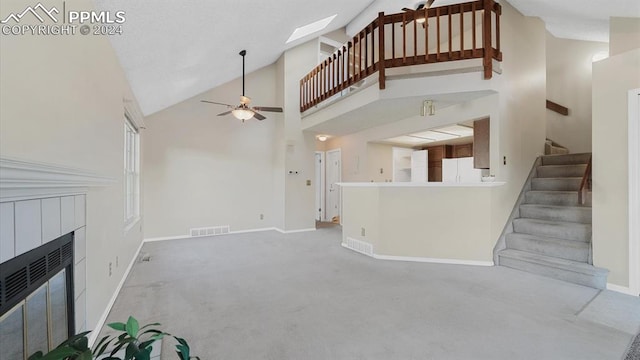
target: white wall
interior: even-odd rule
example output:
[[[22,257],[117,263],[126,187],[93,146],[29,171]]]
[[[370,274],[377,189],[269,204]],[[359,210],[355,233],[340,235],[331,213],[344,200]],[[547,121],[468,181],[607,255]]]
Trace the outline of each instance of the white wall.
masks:
[[[557,38],[547,32],[546,40],[547,88],[547,99],[569,108],[569,116],[564,116],[550,110],[546,111],[547,137],[566,147],[573,153],[591,152],[591,124],[592,58],[596,53],[608,53],[608,43],[584,41]]]
[[[279,219],[272,195],[274,184],[274,169],[279,161],[276,154],[279,149],[278,128],[283,116],[277,113],[263,113],[268,118],[260,122],[254,119],[243,122],[230,115],[216,116],[228,109],[223,106],[203,103],[199,100],[207,100],[237,105],[242,91],[241,79],[237,79],[147,117],[146,139],[143,149],[145,157],[144,173],[145,223],[145,238],[189,235],[189,228],[230,225],[231,231],[253,229],[277,226]],[[252,105],[279,106],[276,100],[277,68],[273,65],[247,75],[246,82],[247,95],[252,98]]]
[[[617,55],[638,48],[640,43],[640,18],[611,17],[610,22],[609,37],[610,35],[609,50],[611,56]]]
[[[284,163],[285,168],[284,213],[284,231],[315,228],[315,184],[313,180],[315,176],[314,154],[315,150],[315,134],[302,131],[302,127],[300,111],[300,79],[317,65],[318,57],[317,40],[313,40],[284,52],[283,59],[284,77],[282,77],[284,94],[284,145],[281,149],[285,152]],[[311,180],[311,186],[306,185],[307,180]],[[289,171],[297,171],[297,174],[289,174]]]
[[[123,98],[133,99],[126,79],[107,37],[93,36],[0,36],[0,70],[2,77],[0,84],[0,155],[88,170],[116,179],[116,183],[107,187],[89,191],[86,198],[87,320],[87,329],[95,327],[142,239],[140,223],[124,234],[123,147],[124,105]],[[20,12],[34,2],[17,0],[2,3],[3,14]],[[89,0],[66,0],[67,9],[90,10],[94,7]],[[109,262],[113,263],[113,274],[109,276]],[[117,256],[119,266],[115,266]],[[22,23],[29,21],[26,17]]]
[[[640,87],[640,43],[636,43],[636,49],[615,55],[594,64],[593,71],[593,246],[594,265],[610,269],[608,283],[622,287],[629,287],[629,255],[628,169],[628,91]],[[611,49],[618,47],[616,41],[617,37],[611,36]],[[612,30],[615,23],[612,18]]]

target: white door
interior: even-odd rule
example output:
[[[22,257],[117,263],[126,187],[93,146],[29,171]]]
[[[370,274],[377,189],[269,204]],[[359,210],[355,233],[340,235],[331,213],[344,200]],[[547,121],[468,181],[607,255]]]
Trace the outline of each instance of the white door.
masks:
[[[340,198],[340,187],[336,184],[341,181],[341,149],[334,149],[336,150],[326,151],[326,207],[325,212],[326,220],[330,221],[335,217],[340,215],[340,209],[341,205]]]
[[[428,182],[428,150],[421,150],[412,152],[411,157],[411,182]]]
[[[315,154],[315,197],[316,219],[318,221],[322,221],[324,218],[325,201],[324,200],[325,196],[324,194],[325,190],[324,187],[325,177],[324,156],[324,152],[320,152],[316,151]]]

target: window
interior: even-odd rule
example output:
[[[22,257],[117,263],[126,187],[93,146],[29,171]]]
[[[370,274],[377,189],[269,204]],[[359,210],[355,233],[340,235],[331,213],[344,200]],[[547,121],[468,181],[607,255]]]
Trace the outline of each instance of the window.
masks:
[[[124,214],[125,226],[130,225],[138,219],[139,215],[139,154],[139,135],[137,129],[128,118],[125,118],[124,131],[124,159],[125,209]]]

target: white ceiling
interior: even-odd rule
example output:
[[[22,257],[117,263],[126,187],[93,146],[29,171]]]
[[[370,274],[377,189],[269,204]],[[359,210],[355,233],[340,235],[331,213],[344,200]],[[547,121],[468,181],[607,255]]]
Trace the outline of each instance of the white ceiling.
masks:
[[[192,0],[187,2],[171,0],[143,1],[119,0],[93,0],[99,10],[123,10],[127,12],[122,36],[110,36],[111,41],[144,114],[149,115],[241,76],[241,58],[237,53],[243,49],[247,50],[246,64],[248,73],[274,63],[285,50],[310,39],[318,34],[285,44],[294,29],[334,14],[338,15],[322,33],[326,33],[347,26],[347,33],[357,32],[377,16],[378,11],[397,12],[403,7],[412,7],[418,0],[326,0],[320,1],[298,0],[251,1],[245,0]],[[608,16],[629,16],[640,17],[640,0],[509,0],[525,15],[541,17],[547,24],[547,29],[557,37],[599,41],[608,41]],[[436,0],[434,6],[462,2],[458,0]]]

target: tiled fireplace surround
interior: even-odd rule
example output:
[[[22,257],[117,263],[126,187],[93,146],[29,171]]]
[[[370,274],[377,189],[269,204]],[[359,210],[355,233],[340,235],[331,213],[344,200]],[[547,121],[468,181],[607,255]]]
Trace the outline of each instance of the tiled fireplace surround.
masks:
[[[82,170],[41,163],[4,158],[0,158],[0,264],[66,234],[74,232],[74,272],[75,326],[76,333],[86,331],[86,296],[87,292],[86,281],[86,207],[89,188],[112,185],[116,180]]]

